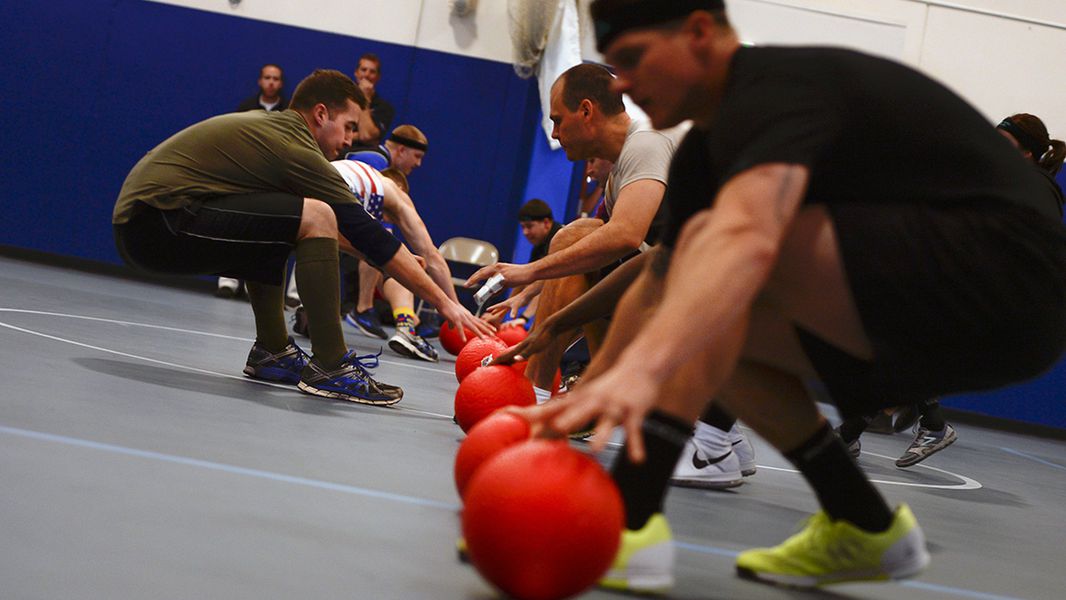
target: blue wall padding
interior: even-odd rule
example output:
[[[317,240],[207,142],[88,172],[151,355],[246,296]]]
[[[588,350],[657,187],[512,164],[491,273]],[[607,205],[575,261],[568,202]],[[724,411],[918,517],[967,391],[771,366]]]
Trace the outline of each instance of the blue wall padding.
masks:
[[[538,127],[534,135],[528,180],[522,195],[522,202],[535,198],[539,198],[547,202],[551,209],[555,220],[561,223],[566,223],[567,196],[559,194],[560,189],[567,190],[575,167],[574,163],[568,161],[563,150],[552,150],[542,128]],[[516,236],[516,241],[513,259],[516,263],[526,263],[533,246],[522,236],[517,220],[517,214],[512,226]]]
[[[411,122],[425,131],[431,143],[423,167],[411,176],[413,196],[436,242],[459,235],[490,240],[508,257],[514,249],[514,222],[525,184],[538,112],[535,82],[518,79],[507,64],[147,2],[127,0],[58,0],[49,3],[10,2],[0,5],[6,35],[0,37],[0,83],[5,111],[5,142],[0,156],[7,220],[0,231],[1,244],[116,263],[109,217],[113,202],[129,169],[145,152],[181,128],[232,108],[254,92],[260,64],[274,61],[285,69],[287,93],[313,68],[335,68],[350,75],[360,54],[374,51],[384,60],[380,92],[397,106],[396,123]]]

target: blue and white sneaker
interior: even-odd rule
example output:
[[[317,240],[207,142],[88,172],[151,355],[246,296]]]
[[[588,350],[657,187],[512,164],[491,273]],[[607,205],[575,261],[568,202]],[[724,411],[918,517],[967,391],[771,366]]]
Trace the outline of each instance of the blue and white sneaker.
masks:
[[[373,308],[366,311],[356,313],[354,309],[350,312],[345,314],[344,319],[347,323],[369,337],[374,337],[380,339],[388,339],[388,335],[383,328],[379,318]]]
[[[382,352],[380,348],[376,354],[361,355],[355,357],[355,364],[361,369],[364,376],[372,383],[376,385],[378,389],[386,395],[394,396],[397,400],[402,398],[404,394],[402,387],[385,383],[372,377],[371,371],[379,366],[379,358]]]
[[[310,361],[310,357],[296,344],[290,335],[286,348],[277,353],[272,353],[257,342],[253,346],[248,356],[244,370],[245,375],[257,379],[292,384],[296,384],[300,381],[302,372]]]
[[[396,404],[402,398],[402,389],[399,396],[384,392],[360,363],[360,359],[366,358],[357,356],[355,351],[349,351],[344,357],[340,365],[335,369],[327,371],[313,361],[308,362],[303,371],[298,387],[302,392],[313,395],[365,404],[384,406]]]
[[[407,330],[398,327],[396,334],[388,342],[389,346],[392,350],[405,357],[414,358],[436,363],[439,359],[436,349],[423,338]]]

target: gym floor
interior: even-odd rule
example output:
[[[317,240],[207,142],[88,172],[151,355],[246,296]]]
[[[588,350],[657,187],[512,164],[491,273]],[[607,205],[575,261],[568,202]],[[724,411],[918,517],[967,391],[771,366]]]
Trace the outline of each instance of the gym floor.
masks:
[[[318,400],[286,386],[257,383],[240,374],[254,331],[251,311],[245,302],[217,299],[203,291],[170,287],[0,257],[0,362],[9,370],[0,408],[0,527],[2,596],[6,598],[495,598],[497,594],[455,556],[459,503],[452,480],[452,460],[463,433],[450,421],[455,383],[450,355],[435,365],[383,353],[378,378],[405,387],[405,399],[392,409]],[[892,465],[911,440],[909,435],[864,435],[860,462],[892,503],[909,502],[925,530],[934,562],[920,578],[903,582],[840,585],[813,592],[779,589],[737,579],[732,558],[746,547],[777,544],[817,505],[806,484],[782,457],[755,438],[759,472],[740,488],[722,493],[673,488],[666,504],[678,551],[674,598],[1054,599],[1066,595],[1066,443],[956,424],[960,438],[951,448],[906,471]],[[345,326],[349,345],[370,353],[381,345]],[[583,598],[625,597],[594,590]]]

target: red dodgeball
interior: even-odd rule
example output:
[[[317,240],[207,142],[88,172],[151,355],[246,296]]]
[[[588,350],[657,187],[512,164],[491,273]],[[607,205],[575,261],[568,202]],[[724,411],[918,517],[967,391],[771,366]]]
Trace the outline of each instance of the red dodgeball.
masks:
[[[497,333],[497,337],[504,341],[508,347],[514,346],[528,337],[528,333],[526,329],[519,326],[502,326]]]
[[[439,337],[442,347],[448,352],[453,355],[458,355],[466,343],[476,338],[476,334],[468,328],[464,328],[466,339],[465,343],[460,337],[459,330],[446,322],[441,328]]]
[[[532,383],[509,366],[493,365],[476,369],[462,380],[456,393],[455,400],[455,418],[464,432],[468,432],[478,422],[499,408],[510,405],[527,406],[535,404],[535,398]]]
[[[617,552],[624,520],[622,500],[614,482],[595,460],[572,449],[562,441],[532,440],[507,448],[483,464],[475,473],[467,488],[462,516],[463,533],[472,563],[483,577],[512,597],[527,600],[554,600],[578,594],[598,581],[610,566]]]
[[[466,376],[481,366],[485,357],[490,355],[493,359],[499,354],[506,350],[508,346],[499,338],[474,338],[467,343],[458,354],[455,364],[456,379],[461,383]]]
[[[530,438],[531,427],[528,421],[516,415],[502,411],[495,413],[484,419],[472,428],[460,446],[456,458],[454,470],[455,480],[460,497],[464,497],[465,489],[478,467],[504,449]]]

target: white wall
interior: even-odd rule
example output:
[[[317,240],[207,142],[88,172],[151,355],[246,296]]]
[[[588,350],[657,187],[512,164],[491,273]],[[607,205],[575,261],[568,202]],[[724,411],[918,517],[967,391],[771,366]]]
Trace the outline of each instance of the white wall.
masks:
[[[994,122],[1015,112],[1030,112],[1043,118],[1054,138],[1066,138],[1066,0],[727,0],[727,7],[743,40],[761,44],[830,44],[857,48],[876,54],[895,58],[918,68],[954,89]]]
[[[477,9],[472,15],[460,18],[450,14],[447,0],[242,0],[234,6],[229,0],[149,0],[178,6],[322,31],[502,62],[511,62],[511,50],[507,22],[507,2],[500,0],[481,0]]]
[[[832,44],[856,48],[900,60],[922,70],[953,88],[993,121],[1016,112],[1031,112],[1043,118],[1055,138],[1066,138],[1066,0],[727,0],[728,8],[743,40],[761,44]],[[511,62],[511,46],[508,36],[507,0],[479,0],[476,13],[463,19],[449,14],[447,0],[242,0],[234,7],[229,0],[149,0],[215,12],[503,62]]]

